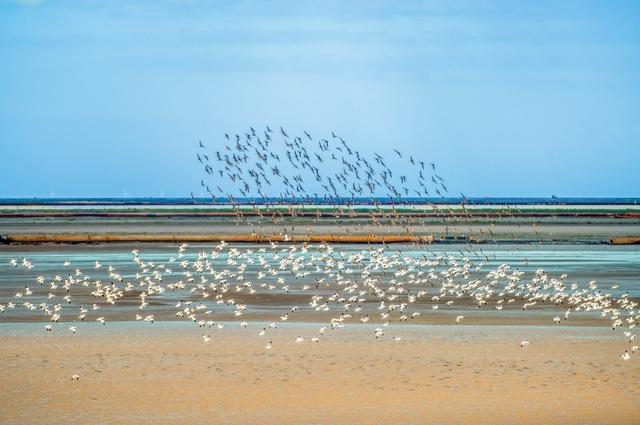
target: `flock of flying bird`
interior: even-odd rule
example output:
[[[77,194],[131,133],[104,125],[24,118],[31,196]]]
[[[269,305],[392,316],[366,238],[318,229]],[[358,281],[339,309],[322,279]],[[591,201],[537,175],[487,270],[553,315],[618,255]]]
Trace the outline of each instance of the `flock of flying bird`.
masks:
[[[133,272],[120,271],[121,265],[104,265],[97,261],[87,271],[65,260],[62,273],[35,276],[33,287],[27,285],[8,302],[0,305],[0,314],[16,308],[39,313],[48,321],[44,331],[52,332],[59,327],[56,323],[67,323],[71,335],[79,331],[76,322],[95,321],[106,326],[111,308],[138,299],[131,319],[152,324],[160,312],[150,303],[164,303],[171,292],[177,300],[173,313],[175,319],[189,321],[201,329],[203,343],[211,342],[214,332],[231,322],[244,328],[255,327],[258,322],[250,319],[253,297],[268,293],[286,302],[288,293],[307,296],[305,303],[284,306],[267,324],[256,329],[256,335],[264,339],[265,351],[274,347],[270,334],[286,322],[305,320],[305,315],[323,323],[312,335],[299,335],[295,341],[317,343],[350,324],[370,323],[372,338],[381,340],[390,336],[389,325],[415,321],[435,310],[450,311],[452,323],[465,323],[459,307],[499,311],[503,309],[513,311],[552,307],[561,313],[551,319],[554,324],[561,323],[575,313],[588,312],[610,319],[613,330],[621,329],[631,345],[621,357],[627,361],[638,349],[634,330],[640,317],[639,305],[626,294],[616,297],[599,288],[596,282],[583,285],[569,282],[566,275],[555,278],[540,270],[527,278],[523,272],[503,265],[485,272],[483,262],[477,263],[466,255],[437,255],[426,249],[422,255],[403,255],[401,250],[392,250],[385,246],[342,250],[328,243],[313,244],[275,243],[243,248],[222,242],[211,249],[192,252],[187,244],[180,245],[175,256],[162,262],[145,259],[138,248],[131,251]],[[260,217],[275,222],[277,214],[271,207],[314,206],[324,204],[349,208],[364,199],[396,223],[402,223],[407,230],[420,220],[420,215],[401,215],[394,208],[413,198],[423,199],[448,193],[446,183],[436,172],[436,166],[395,150],[391,161],[376,153],[371,156],[355,149],[334,133],[327,139],[315,139],[306,131],[302,137],[290,137],[285,129],[272,130],[268,127],[259,133],[252,128],[243,134],[224,135],[224,143],[210,150],[200,141],[197,156],[205,175],[200,184],[214,203],[243,204],[254,202]],[[29,270],[35,266],[27,258],[11,260],[11,267]],[[383,225],[372,213],[371,222]],[[520,345],[524,348],[532,342],[524,340]],[[237,207],[237,217],[242,219],[242,211]]]
[[[233,204],[238,196],[259,199],[263,205],[268,205],[275,200],[279,203],[295,201],[313,205],[317,201],[347,205],[357,199],[368,198],[374,205],[381,196],[393,203],[402,203],[404,199],[410,197],[425,198],[442,195],[448,192],[445,182],[435,171],[435,164],[418,160],[410,156],[406,159],[400,151],[394,150],[396,159],[403,162],[401,174],[394,171],[389,162],[377,152],[372,156],[354,149],[341,137],[333,133],[329,138],[315,140],[306,130],[303,137],[291,137],[281,126],[277,133],[268,127],[259,135],[252,126],[245,134],[224,135],[225,139],[223,146],[216,145],[212,153],[200,140],[197,158],[202,165],[207,176],[201,180],[201,186],[214,201],[220,198]]]
[[[525,280],[525,273],[504,264],[486,273],[483,262],[477,263],[466,257],[425,254],[411,256],[383,247],[358,250],[340,250],[329,244],[302,245],[273,243],[256,248],[238,248],[223,242],[208,250],[189,252],[187,243],[180,245],[176,255],[163,262],[146,261],[137,249],[130,252],[135,272],[122,273],[114,265],[103,265],[98,261],[88,270],[83,270],[66,261],[61,265],[65,272],[50,276],[40,275],[34,278],[34,287],[27,285],[6,304],[0,304],[0,313],[16,308],[39,314],[50,323],[44,326],[45,331],[52,333],[58,324],[66,323],[71,334],[78,332],[77,322],[94,321],[106,326],[108,315],[101,312],[137,299],[137,306],[130,318],[151,324],[157,319],[149,302],[161,303],[172,292],[179,300],[174,306],[175,319],[192,322],[203,331],[202,338],[205,343],[211,341],[213,332],[231,321],[244,328],[260,323],[245,318],[250,315],[253,297],[268,294],[286,300],[287,294],[308,295],[306,303],[282,308],[269,325],[261,326],[256,335],[265,339],[267,351],[274,346],[269,334],[285,322],[303,320],[305,315],[315,315],[314,321],[324,321],[313,335],[297,336],[296,343],[307,341],[317,343],[348,325],[370,322],[373,326],[372,337],[382,340],[388,333],[388,325],[413,321],[433,310],[449,311],[452,323],[463,323],[465,316],[455,313],[461,309],[504,310],[515,311],[551,307],[563,310],[551,320],[557,325],[579,312],[590,312],[610,319],[613,330],[621,329],[631,345],[621,357],[627,361],[638,349],[634,330],[640,317],[638,303],[630,299],[627,294],[617,297],[600,289],[595,281],[583,286],[567,281],[567,274],[555,278],[540,270]],[[25,258],[9,262],[15,268],[34,269],[32,262]],[[522,348],[532,342],[521,341]]]

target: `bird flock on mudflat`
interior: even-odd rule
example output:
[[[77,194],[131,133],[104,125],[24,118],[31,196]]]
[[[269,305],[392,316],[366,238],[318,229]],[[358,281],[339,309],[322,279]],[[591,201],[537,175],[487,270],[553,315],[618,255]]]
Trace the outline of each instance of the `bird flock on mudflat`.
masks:
[[[157,320],[150,303],[161,303],[170,292],[179,300],[173,307],[173,319],[189,321],[202,330],[202,339],[206,344],[212,340],[215,331],[230,323],[241,328],[255,328],[257,337],[265,337],[267,351],[274,346],[268,334],[290,321],[305,321],[309,315],[319,324],[314,334],[297,336],[295,342],[319,342],[349,325],[372,323],[372,337],[381,341],[389,334],[392,340],[399,341],[393,326],[414,321],[436,310],[450,318],[451,324],[463,325],[466,317],[455,313],[463,307],[469,316],[476,310],[508,311],[514,312],[552,307],[561,313],[549,321],[556,326],[582,312],[596,314],[609,319],[613,330],[621,330],[630,345],[621,358],[628,360],[638,349],[634,330],[640,317],[639,305],[625,294],[618,298],[600,289],[595,281],[583,286],[569,281],[566,274],[556,277],[549,276],[544,270],[538,270],[529,276],[505,263],[486,272],[485,264],[465,257],[426,252],[420,255],[408,255],[383,247],[353,250],[326,244],[287,244],[272,243],[259,247],[243,248],[222,242],[207,250],[193,251],[188,244],[181,244],[174,256],[163,262],[147,261],[137,248],[131,251],[131,261],[136,270],[123,275],[114,265],[103,265],[98,260],[90,270],[83,270],[66,260],[60,267],[65,271],[53,276],[34,276],[34,286],[27,285],[6,304],[0,304],[0,312],[18,308],[39,315],[50,324],[43,325],[47,333],[65,326],[70,336],[78,331],[77,323],[92,321],[107,326],[108,316],[121,303],[137,300],[135,311],[127,319],[153,324]],[[295,305],[280,305],[272,315],[261,313],[260,317],[270,323],[263,325],[251,319],[251,307],[261,307],[254,297],[270,294],[284,301],[290,293],[305,301]],[[10,260],[11,267],[30,270],[35,267],[27,258]],[[532,341],[521,341],[522,348]]]
[[[97,259],[88,270],[67,259],[55,275],[34,275],[33,285],[27,285],[6,303],[0,304],[0,314],[17,308],[42,316],[45,332],[58,331],[63,324],[70,335],[78,333],[77,323],[91,321],[107,326],[116,306],[136,303],[130,319],[153,325],[158,320],[186,320],[201,330],[203,344],[215,340],[215,332],[228,325],[255,330],[256,337],[264,340],[264,350],[278,349],[269,335],[289,322],[310,321],[319,325],[312,333],[296,336],[295,343],[319,343],[349,325],[370,324],[372,339],[401,341],[394,325],[424,321],[433,314],[450,319],[451,324],[463,326],[475,310],[500,312],[550,309],[559,313],[549,321],[556,326],[583,312],[609,319],[613,331],[622,331],[630,346],[620,357],[628,361],[637,350],[635,328],[640,317],[639,305],[625,293],[618,297],[600,288],[595,280],[585,285],[570,281],[566,274],[554,278],[541,269],[529,274],[504,264],[486,271],[486,263],[467,253],[441,255],[424,246],[407,254],[387,246],[345,247],[328,243],[292,243],[288,228],[282,227],[283,243],[271,242],[249,247],[222,242],[207,249],[181,244],[174,255],[165,261],[148,260],[140,247],[131,251],[129,271],[122,271],[123,264],[103,264]],[[423,200],[449,192],[434,163],[426,162],[394,149],[392,158],[360,152],[334,133],[329,137],[316,139],[308,132],[292,138],[282,126],[275,131],[268,127],[259,133],[253,127],[242,134],[224,134],[223,142],[211,148],[199,141],[196,156],[204,171],[200,186],[209,194],[211,202],[234,206],[238,220],[244,220],[246,211],[238,206],[249,204],[259,222],[277,223],[287,215],[295,218],[303,207],[320,209],[319,205],[334,205],[337,224],[343,214],[350,215],[363,200],[372,207],[369,218],[375,225],[399,224],[410,234],[414,225],[421,223],[422,212],[400,213],[397,207],[409,205],[412,197]],[[258,313],[266,324],[252,319],[252,309],[261,304],[255,299],[266,294],[283,303],[274,305],[275,313]],[[10,260],[11,267],[37,271],[37,266],[27,258]],[[157,305],[165,304],[169,293],[176,303],[158,310]],[[294,293],[295,305],[285,305]],[[520,346],[526,348],[532,341],[522,340]],[[439,207],[426,201],[422,202],[435,210]],[[462,196],[462,214],[466,213]]]

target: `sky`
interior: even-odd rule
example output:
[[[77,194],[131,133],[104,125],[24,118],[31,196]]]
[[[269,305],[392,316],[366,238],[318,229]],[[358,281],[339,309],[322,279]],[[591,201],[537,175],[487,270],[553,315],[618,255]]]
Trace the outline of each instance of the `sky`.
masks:
[[[202,171],[195,159],[199,139],[213,147],[223,143],[223,133],[247,131],[247,127],[282,126],[290,133],[328,137],[333,130],[357,149],[391,155],[394,148],[436,164],[452,195],[462,192],[467,196],[566,196],[589,197],[640,196],[640,1],[341,1],[168,1],[0,0],[0,197],[58,197],[185,196],[198,191]]]

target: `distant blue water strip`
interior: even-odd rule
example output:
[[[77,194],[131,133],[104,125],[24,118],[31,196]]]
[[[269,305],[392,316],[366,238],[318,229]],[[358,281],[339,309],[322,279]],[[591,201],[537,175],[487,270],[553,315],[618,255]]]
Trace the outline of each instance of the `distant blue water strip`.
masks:
[[[463,202],[470,205],[640,205],[640,198],[560,198],[556,197],[544,198],[488,197],[472,197],[463,199],[456,197],[422,198],[409,197],[401,199],[404,204],[459,204]],[[0,206],[7,205],[94,205],[98,206],[113,205],[194,205],[194,199],[189,197],[177,198],[142,198],[0,198]],[[376,202],[383,204],[391,204],[389,198],[379,197],[381,198],[345,198],[341,200],[320,198],[312,199],[292,198],[288,199],[276,198],[235,198],[236,204],[306,204],[331,205],[341,204],[360,205],[367,205]],[[195,204],[212,204],[212,198],[195,198]],[[215,204],[229,204],[228,199],[224,198],[215,198]]]

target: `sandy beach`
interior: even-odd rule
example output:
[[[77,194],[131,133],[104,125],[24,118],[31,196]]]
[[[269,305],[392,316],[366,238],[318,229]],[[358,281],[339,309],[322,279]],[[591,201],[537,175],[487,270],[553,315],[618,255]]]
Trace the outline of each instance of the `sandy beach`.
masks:
[[[230,326],[214,331],[210,343],[202,343],[201,331],[185,324],[118,324],[101,327],[95,324],[81,325],[75,336],[62,329],[44,335],[38,325],[0,325],[0,374],[3,384],[1,407],[3,424],[40,423],[172,423],[179,422],[233,424],[241,423],[462,424],[637,424],[640,420],[640,370],[634,362],[624,362],[615,354],[626,344],[605,330],[589,328],[438,326],[404,326],[401,342],[371,340],[372,329],[361,327],[335,331],[317,343],[308,342],[316,327],[296,324],[268,336],[256,337],[260,324],[252,323],[246,330]],[[521,349],[519,342],[523,337],[533,341],[531,345]],[[298,334],[306,338],[302,343],[291,342]],[[272,350],[264,350],[269,340],[274,341]],[[70,379],[74,373],[81,377],[77,382]]]

